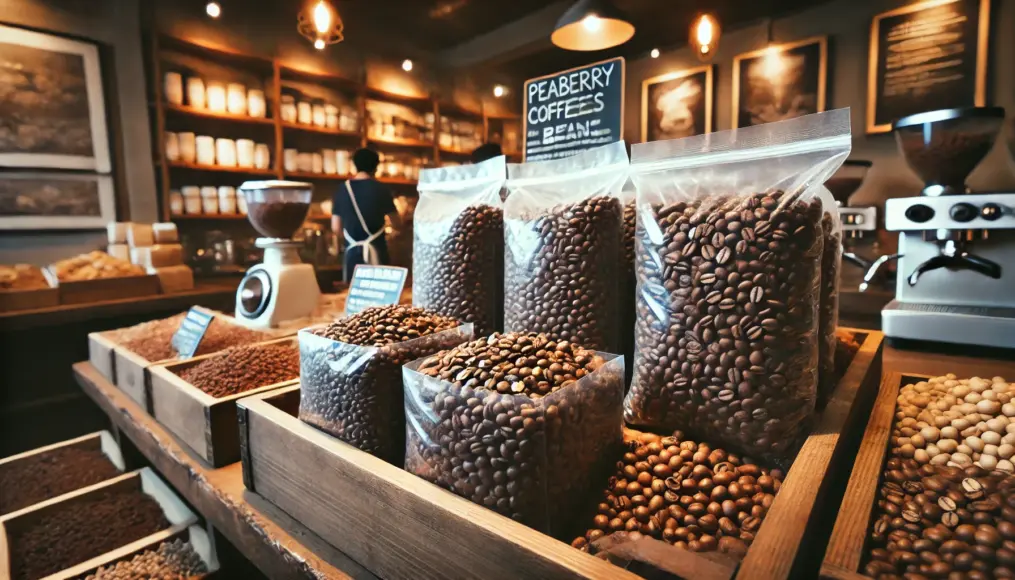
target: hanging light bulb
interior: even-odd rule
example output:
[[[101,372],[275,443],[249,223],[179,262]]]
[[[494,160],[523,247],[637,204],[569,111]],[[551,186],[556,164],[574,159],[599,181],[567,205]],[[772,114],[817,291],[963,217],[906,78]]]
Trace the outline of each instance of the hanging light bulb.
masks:
[[[701,14],[691,24],[689,37],[690,39],[690,45],[700,60],[706,61],[711,59],[716,51],[721,30],[717,21],[711,14]]]
[[[305,4],[303,9],[298,13],[298,32],[312,42],[313,46],[319,50],[330,44],[335,44],[344,40],[344,24],[338,12],[325,0],[311,0]]]
[[[505,86],[499,84],[494,86],[493,93],[496,98],[502,98],[506,92]]]
[[[581,51],[592,51],[605,49],[620,45],[628,41],[635,33],[634,25],[630,22],[615,8],[610,0],[578,0],[557,22],[550,39],[554,45],[568,50]]]
[[[658,58],[660,56],[660,52],[658,48],[653,48],[650,53],[650,57],[654,59]]]
[[[208,2],[206,5],[206,14],[212,18],[218,18],[221,14],[221,6],[216,2]]]
[[[405,59],[402,64],[402,68],[405,72],[409,72],[413,70],[413,64],[412,60],[408,59]]]

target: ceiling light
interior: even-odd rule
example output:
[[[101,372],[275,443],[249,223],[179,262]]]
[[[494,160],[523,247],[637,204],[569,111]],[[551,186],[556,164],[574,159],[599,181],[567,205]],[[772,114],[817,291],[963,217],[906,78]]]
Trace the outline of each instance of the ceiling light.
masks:
[[[413,62],[409,59],[405,59],[402,63],[402,69],[407,72],[408,72],[412,71],[413,67]]]
[[[655,48],[651,50],[650,55],[653,59],[660,57],[660,53],[659,49]]]
[[[216,2],[208,2],[206,5],[206,14],[212,18],[218,18],[221,14],[221,6]]]
[[[700,60],[706,61],[711,59],[717,47],[721,29],[715,17],[709,14],[701,14],[692,22],[689,35],[690,45]]]
[[[493,89],[493,93],[495,97],[500,98],[505,95],[506,91],[505,87],[501,85],[495,85]]]
[[[331,6],[327,0],[319,0],[315,2],[311,0],[305,4],[303,9],[298,13],[298,32],[312,42],[313,46],[319,50],[330,44],[335,44],[344,40],[344,24],[338,12]]]
[[[579,0],[558,20],[551,38],[553,44],[564,49],[578,51],[589,51],[602,50],[620,45],[628,41],[635,34],[635,27],[613,5],[609,0]]]

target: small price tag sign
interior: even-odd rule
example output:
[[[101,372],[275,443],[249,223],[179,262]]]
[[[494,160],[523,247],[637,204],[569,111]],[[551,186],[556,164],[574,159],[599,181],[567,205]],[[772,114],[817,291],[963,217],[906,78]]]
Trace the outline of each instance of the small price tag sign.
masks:
[[[214,318],[212,314],[205,312],[194,307],[190,309],[172,339],[172,344],[182,360],[193,357],[208,327]]]
[[[402,267],[365,265],[361,264],[355,267],[346,302],[345,311],[347,315],[357,314],[370,307],[398,304],[406,280],[408,270]]]

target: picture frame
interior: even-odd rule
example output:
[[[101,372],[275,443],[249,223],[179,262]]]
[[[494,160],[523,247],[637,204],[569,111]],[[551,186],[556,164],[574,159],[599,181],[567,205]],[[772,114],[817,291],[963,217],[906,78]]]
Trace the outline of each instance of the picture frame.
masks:
[[[940,109],[986,105],[986,81],[989,46],[990,0],[928,0],[878,14],[872,19],[869,44],[866,120],[866,132],[870,134],[890,132],[894,120],[913,114]],[[917,51],[921,49],[920,41],[930,43],[935,53],[925,57],[915,56],[914,60],[931,67],[930,73],[924,65],[918,78],[909,76],[909,82],[921,84],[916,91],[907,89],[906,74],[892,73],[895,85],[886,91],[888,63],[886,55],[890,53],[897,57],[907,49]],[[947,67],[933,68],[934,61],[953,64]],[[897,38],[897,49],[889,50],[893,35]],[[940,45],[950,43],[949,50],[940,50]],[[921,19],[928,24],[921,26]],[[900,63],[906,59],[896,58]]]
[[[808,114],[824,112],[826,108],[828,52],[828,36],[816,36],[796,41],[773,45],[737,55],[733,61],[732,120],[733,129],[794,118]]]
[[[98,47],[93,44],[50,34],[0,24],[0,59],[16,65],[8,69],[8,74],[20,76],[13,84],[23,88],[11,92],[0,100],[0,107],[16,113],[8,116],[15,124],[5,129],[0,125],[0,167],[87,170],[108,174],[111,170],[108,133]]]
[[[646,79],[642,82],[641,97],[641,142],[688,137],[713,132],[714,83],[715,65],[709,64],[666,73]],[[667,110],[663,111],[663,106],[667,106]],[[672,127],[668,131],[665,126]]]
[[[84,173],[62,172],[6,171],[0,173],[0,230],[66,230],[104,229],[107,223],[116,221],[115,193],[112,176]]]

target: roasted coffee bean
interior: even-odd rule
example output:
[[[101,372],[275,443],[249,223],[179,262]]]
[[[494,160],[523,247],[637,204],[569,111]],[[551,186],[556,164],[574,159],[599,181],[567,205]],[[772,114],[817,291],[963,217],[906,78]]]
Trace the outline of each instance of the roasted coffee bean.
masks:
[[[305,220],[310,206],[309,198],[305,201],[280,200],[260,198],[262,201],[255,201],[247,200],[248,219],[257,231],[267,238],[290,238]]]
[[[346,442],[398,466],[402,465],[405,455],[405,416],[403,407],[402,364],[453,346],[469,338],[469,334],[454,320],[419,308],[395,305],[367,309],[360,313],[315,330],[302,331],[299,339],[300,347],[301,380],[299,419]]]
[[[570,340],[587,348],[617,353],[619,290],[617,259],[621,255],[622,209],[618,199],[607,196],[594,196],[580,202],[559,205],[536,217],[507,217],[505,223],[505,331],[541,332],[560,340]],[[511,216],[513,196],[508,199],[507,214]]]
[[[838,383],[840,376],[836,368],[836,349],[839,342],[836,333],[838,322],[838,302],[839,272],[842,256],[841,225],[837,211],[824,211],[821,223],[823,241],[822,245],[820,279],[820,297],[818,317],[818,344],[819,348],[818,363],[817,408],[824,407]]]
[[[636,486],[629,490],[610,484],[604,493],[607,505],[628,497],[635,504],[642,503],[644,486],[638,479],[647,474],[653,478],[651,483],[662,482],[667,488],[663,495],[654,495],[648,502],[647,510],[618,514],[620,521],[616,524],[625,528],[634,520],[645,535],[677,545],[683,542],[699,551],[720,550],[740,558],[762,523],[765,514],[781,484],[781,474],[776,470],[769,471],[751,463],[743,463],[741,458],[690,440],[682,440],[683,434],[678,432],[673,438],[667,438],[670,444],[664,449],[655,435],[643,434],[634,442],[629,443],[629,454],[645,459],[636,463],[638,473],[632,478],[624,468],[628,465],[623,461],[612,479],[634,482]],[[662,463],[652,461],[663,454],[675,452],[688,455],[687,473],[676,473],[662,480],[655,471]],[[611,523],[597,515],[592,521],[593,529],[606,533],[612,531]],[[662,524],[650,525],[654,517],[662,517]],[[721,490],[722,499],[715,497],[716,490]],[[739,499],[727,499],[731,493]],[[591,530],[581,536],[587,539]]]
[[[249,390],[299,378],[300,374],[300,355],[298,347],[290,343],[276,343],[272,344],[234,347],[179,372],[181,378],[213,397],[220,398],[235,395]]]
[[[171,542],[164,542],[155,549],[150,549],[128,560],[124,560],[112,565],[104,566],[87,576],[85,580],[184,580],[208,574],[207,567],[190,543],[178,539]]]
[[[99,448],[89,448],[65,446],[32,455],[4,465],[0,470],[0,515],[4,515],[75,490],[118,476],[121,472]]]
[[[485,335],[501,330],[503,324],[504,244],[503,209],[483,203],[468,206],[457,214],[449,226],[442,212],[447,211],[445,207],[437,207],[437,200],[426,199],[417,206],[413,223],[413,304],[450,318],[474,324],[475,335]],[[420,197],[427,197],[425,190]]]
[[[647,207],[641,210],[638,228],[639,247],[636,266],[639,282],[636,335],[637,351],[633,381],[625,405],[625,417],[630,423],[663,428],[682,425],[710,435],[717,441],[765,458],[786,459],[802,432],[805,420],[814,412],[819,298],[813,282],[819,280],[822,208],[819,200],[805,201],[792,194],[777,191]],[[710,260],[700,244],[690,241],[704,227],[725,234],[726,243]],[[682,288],[679,282],[682,275],[690,276],[691,286]],[[742,281],[750,281],[752,291],[737,291]],[[754,231],[750,242],[744,236],[745,227]],[[734,251],[739,241],[745,241],[742,252]],[[751,292],[762,301],[754,303]]]
[[[563,524],[563,516],[588,499],[589,487],[599,471],[613,460],[607,452],[620,447],[623,382],[619,358],[608,362],[591,350],[535,333],[507,333],[467,342],[424,359],[406,369],[407,414],[410,425],[405,469],[475,502],[543,531]],[[637,508],[645,507],[658,496],[652,490],[652,467],[645,459],[649,453],[632,450],[636,475],[628,480],[629,470],[620,469],[609,492],[619,506],[617,495],[623,493],[635,508],[620,511],[610,523],[610,530],[625,529]]]

